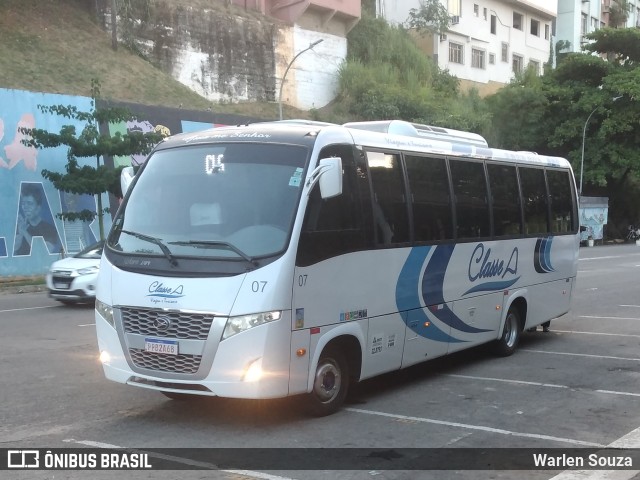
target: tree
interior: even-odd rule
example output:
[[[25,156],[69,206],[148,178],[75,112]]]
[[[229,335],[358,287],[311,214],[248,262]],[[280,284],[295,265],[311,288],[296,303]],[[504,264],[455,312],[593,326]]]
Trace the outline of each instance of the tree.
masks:
[[[629,14],[632,7],[629,0],[614,0],[611,4],[609,8],[609,23],[613,28],[617,28],[621,26],[625,27]]]
[[[87,112],[79,111],[76,107],[59,105],[51,106],[37,106],[43,113],[56,115],[86,123],[81,132],[77,133],[74,125],[63,125],[58,134],[41,129],[21,129],[28,136],[24,143],[39,149],[54,148],[63,145],[68,146],[66,172],[62,173],[45,169],[42,172],[43,177],[51,181],[58,190],[70,193],[95,195],[97,199],[97,213],[89,210],[61,213],[56,216],[63,219],[92,221],[97,215],[99,220],[100,238],[104,240],[104,229],[103,214],[108,212],[108,208],[102,209],[102,193],[109,192],[121,198],[119,178],[121,168],[113,169],[104,164],[104,156],[126,156],[148,153],[154,145],[163,138],[159,132],[130,132],[126,134],[117,133],[113,136],[100,133],[100,125],[128,121],[135,118],[127,109],[111,107],[98,108],[96,102],[99,97],[99,83],[92,79],[91,96],[91,111]],[[78,158],[94,157],[96,166],[80,165]]]
[[[446,32],[450,24],[450,17],[448,11],[439,0],[421,0],[419,8],[411,8],[409,12],[409,19],[407,22],[407,26],[412,29],[416,29],[416,31],[422,35],[426,35]]]

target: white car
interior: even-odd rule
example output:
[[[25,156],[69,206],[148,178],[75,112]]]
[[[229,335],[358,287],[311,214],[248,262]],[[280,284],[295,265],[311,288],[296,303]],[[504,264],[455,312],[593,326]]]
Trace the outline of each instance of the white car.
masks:
[[[101,256],[104,242],[101,241],[88,247],[75,255],[54,262],[46,276],[46,282],[50,297],[67,304],[71,303],[90,302],[95,300],[95,291]]]

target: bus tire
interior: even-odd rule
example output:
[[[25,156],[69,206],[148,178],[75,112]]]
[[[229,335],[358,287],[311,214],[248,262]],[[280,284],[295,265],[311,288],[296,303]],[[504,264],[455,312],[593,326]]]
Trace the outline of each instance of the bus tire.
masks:
[[[315,372],[312,390],[308,397],[309,410],[312,415],[320,417],[335,413],[342,405],[346,397],[349,385],[349,377],[348,364],[344,355],[339,350],[328,348],[321,355]]]
[[[497,340],[495,346],[495,351],[498,356],[508,356],[514,353],[519,342],[521,330],[520,314],[516,308],[511,307],[508,312],[500,339]]]

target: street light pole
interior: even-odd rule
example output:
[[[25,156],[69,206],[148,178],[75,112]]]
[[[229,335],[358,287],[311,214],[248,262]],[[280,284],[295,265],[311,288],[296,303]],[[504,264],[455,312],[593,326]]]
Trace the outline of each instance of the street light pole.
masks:
[[[280,84],[279,95],[279,101],[278,99],[279,107],[279,119],[281,120],[283,119],[282,106],[282,100],[283,86],[288,72],[290,68],[298,57],[307,51],[311,49],[323,41],[323,39],[320,39],[310,44],[307,48],[306,48],[297,53],[289,63],[286,69]]]
[[[585,150],[586,130],[590,119],[592,116],[600,106],[598,106],[590,113],[584,125],[583,132],[582,146],[581,159],[580,178],[579,189],[579,197],[583,196],[582,195],[583,177],[583,173]],[[623,96],[618,96],[611,99],[615,102]]]

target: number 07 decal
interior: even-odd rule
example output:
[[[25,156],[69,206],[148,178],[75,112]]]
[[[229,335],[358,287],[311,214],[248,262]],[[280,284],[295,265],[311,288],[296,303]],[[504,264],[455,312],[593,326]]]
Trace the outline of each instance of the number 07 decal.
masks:
[[[268,282],[266,281],[253,281],[252,284],[251,289],[252,287],[252,292],[257,293],[263,293]]]

